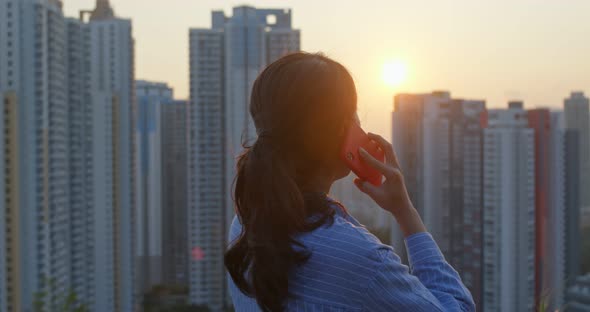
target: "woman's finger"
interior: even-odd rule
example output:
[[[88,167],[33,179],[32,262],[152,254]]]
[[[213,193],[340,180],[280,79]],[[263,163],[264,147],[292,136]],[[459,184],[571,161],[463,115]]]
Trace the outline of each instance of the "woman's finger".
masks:
[[[359,148],[359,153],[362,158],[366,162],[372,167],[379,171],[381,173],[386,177],[388,178],[392,176],[393,172],[393,168],[390,167],[384,163],[376,159],[368,153],[365,149],[361,148]]]
[[[369,183],[358,178],[353,181],[359,190],[368,195],[372,198],[375,199],[379,190],[377,189],[379,188]]]
[[[384,150],[387,162],[388,163],[397,168],[399,168],[399,163],[397,157],[393,148],[392,144],[390,143],[381,136],[373,133],[368,133],[369,138],[377,142],[381,148],[383,150]]]

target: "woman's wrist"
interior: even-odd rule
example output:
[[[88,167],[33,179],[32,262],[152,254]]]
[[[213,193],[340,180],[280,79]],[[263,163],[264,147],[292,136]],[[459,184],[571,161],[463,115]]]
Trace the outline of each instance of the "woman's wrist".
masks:
[[[392,213],[397,221],[404,235],[404,237],[408,237],[414,234],[423,232],[427,232],[426,228],[424,225],[418,212],[410,202],[406,207],[399,209]]]

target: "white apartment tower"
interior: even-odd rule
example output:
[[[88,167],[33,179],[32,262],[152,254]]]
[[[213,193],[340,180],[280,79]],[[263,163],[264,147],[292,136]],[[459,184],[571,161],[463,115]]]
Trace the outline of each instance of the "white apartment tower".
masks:
[[[89,88],[86,86],[89,80],[88,63],[89,50],[87,25],[78,19],[68,18],[66,22],[67,28],[67,56],[66,60],[67,74],[67,97],[69,118],[68,123],[69,180],[70,230],[70,287],[80,301],[89,306],[94,306],[94,294],[96,290],[93,280],[96,266],[94,256],[94,207],[93,178],[94,174],[92,169],[94,156],[92,149],[93,134],[92,129],[92,108]]]
[[[135,261],[135,182],[135,117],[136,112],[134,82],[134,40],[132,36],[132,25],[130,20],[115,17],[108,0],[97,0],[96,8],[91,13],[88,26],[89,71],[90,75],[88,83],[92,105],[93,157],[94,243],[95,271],[95,311],[134,311],[136,302]]]
[[[130,311],[134,310],[133,240],[134,200],[133,122],[133,44],[130,21],[114,18],[108,1],[100,0],[89,21],[63,18],[61,0],[0,0],[0,129],[0,169],[0,311],[61,311],[63,302],[74,292],[79,304],[83,304],[91,311]]]
[[[482,147],[483,135],[481,116],[485,111],[485,101],[475,100],[452,99],[448,92],[439,91],[427,94],[400,94],[395,97],[395,110],[393,114],[393,142],[405,179],[409,194],[422,217],[426,226],[432,233],[449,262],[461,272],[465,285],[470,289],[479,309],[481,299],[482,228]],[[406,256],[403,235],[397,223],[392,222],[392,244],[403,260]]]
[[[535,153],[534,130],[528,127],[527,112],[522,109],[522,103],[511,103],[509,109],[496,109],[488,111],[488,124],[484,132],[484,230],[483,303],[484,311],[529,311],[535,308],[535,189]]]
[[[137,256],[137,267],[141,281],[139,286],[144,292],[149,290],[154,286],[162,283],[162,230],[163,226],[162,193],[162,126],[161,122],[162,116],[162,106],[172,101],[173,90],[164,83],[159,83],[139,80],[136,81],[137,113],[136,131],[137,135],[136,145],[138,170],[137,171],[136,196],[137,210],[136,214]]]
[[[395,110],[392,115],[393,132],[392,139],[401,167],[404,172],[409,194],[425,223],[434,234],[438,234],[442,250],[446,251],[447,239],[443,238],[441,217],[445,216],[447,221],[449,213],[448,201],[438,203],[443,193],[447,194],[449,185],[440,174],[448,175],[449,171],[448,153],[449,149],[448,131],[449,127],[448,120],[438,119],[439,109],[443,103],[447,103],[451,100],[449,92],[434,92],[430,94],[402,94],[395,96]],[[401,259],[407,260],[403,236],[398,225],[394,223],[392,233],[392,244],[400,254]],[[424,152],[425,147],[435,150],[442,148],[441,152],[428,155]],[[431,170],[433,166],[440,166],[440,170]],[[437,207],[432,207],[435,202]]]
[[[229,304],[223,262],[223,255],[226,248],[229,225],[233,217],[232,184],[235,173],[235,159],[242,149],[242,142],[254,139],[256,134],[249,112],[249,99],[252,86],[257,76],[265,66],[284,54],[299,50],[299,31],[291,28],[291,10],[273,9],[258,9],[246,6],[233,8],[233,15],[228,17],[221,11],[212,11],[212,27],[208,29],[190,29],[190,86],[189,176],[189,243],[192,248],[201,248],[205,257],[201,260],[190,260],[189,269],[190,303],[207,305],[216,312]]]
[[[31,311],[35,294],[45,293],[40,299],[46,309],[55,308],[59,303],[61,294],[68,290],[70,277],[68,264],[69,252],[68,169],[67,132],[68,109],[66,98],[66,71],[64,57],[66,47],[65,36],[66,27],[61,8],[61,1],[15,0],[0,0],[0,97],[2,106],[0,110],[0,145],[3,149],[0,153],[0,255],[0,311]]]
[[[79,20],[67,19],[67,36],[68,104],[71,117],[69,121],[70,176],[71,258],[71,287],[81,302],[92,311],[132,311],[136,305],[135,258],[135,139],[134,52],[134,45],[130,20],[116,18],[109,2],[105,0],[97,0],[95,10],[81,12]]]

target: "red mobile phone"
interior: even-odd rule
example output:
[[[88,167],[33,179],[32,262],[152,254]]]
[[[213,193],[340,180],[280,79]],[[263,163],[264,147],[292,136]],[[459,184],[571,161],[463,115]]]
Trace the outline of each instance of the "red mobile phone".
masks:
[[[368,135],[364,131],[357,122],[353,122],[347,134],[341,150],[341,158],[347,165],[359,178],[368,182],[376,186],[380,186],[382,183],[382,174],[377,170],[369,165],[360,157],[359,152],[360,147],[364,148],[368,153],[381,162],[385,162],[385,157],[384,152],[380,149],[378,144],[374,141],[369,139]]]

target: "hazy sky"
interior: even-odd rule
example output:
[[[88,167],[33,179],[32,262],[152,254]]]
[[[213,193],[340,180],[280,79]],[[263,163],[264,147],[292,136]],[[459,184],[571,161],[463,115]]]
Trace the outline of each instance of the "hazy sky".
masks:
[[[380,1],[318,0],[277,1],[259,0],[244,1],[198,0],[111,0],[117,16],[132,18],[136,43],[136,78],[169,82],[178,98],[186,98],[188,94],[188,29],[192,27],[210,27],[210,10],[223,8],[229,16],[232,6],[246,4],[264,8],[292,8],[294,27],[302,30],[302,49],[312,52],[321,51],[346,65],[355,77],[359,94],[360,115],[366,128],[389,136],[393,94],[400,92],[427,92],[434,89],[450,90],[455,97],[486,99],[489,107],[505,106],[507,99],[523,99],[526,107],[541,106],[560,107],[571,90],[581,90],[590,93],[590,0],[429,0],[384,0]],[[397,88],[387,87],[382,78],[383,64],[393,60],[405,62],[408,68],[408,79]],[[77,16],[78,9],[94,8],[94,0],[64,0],[66,15]]]

